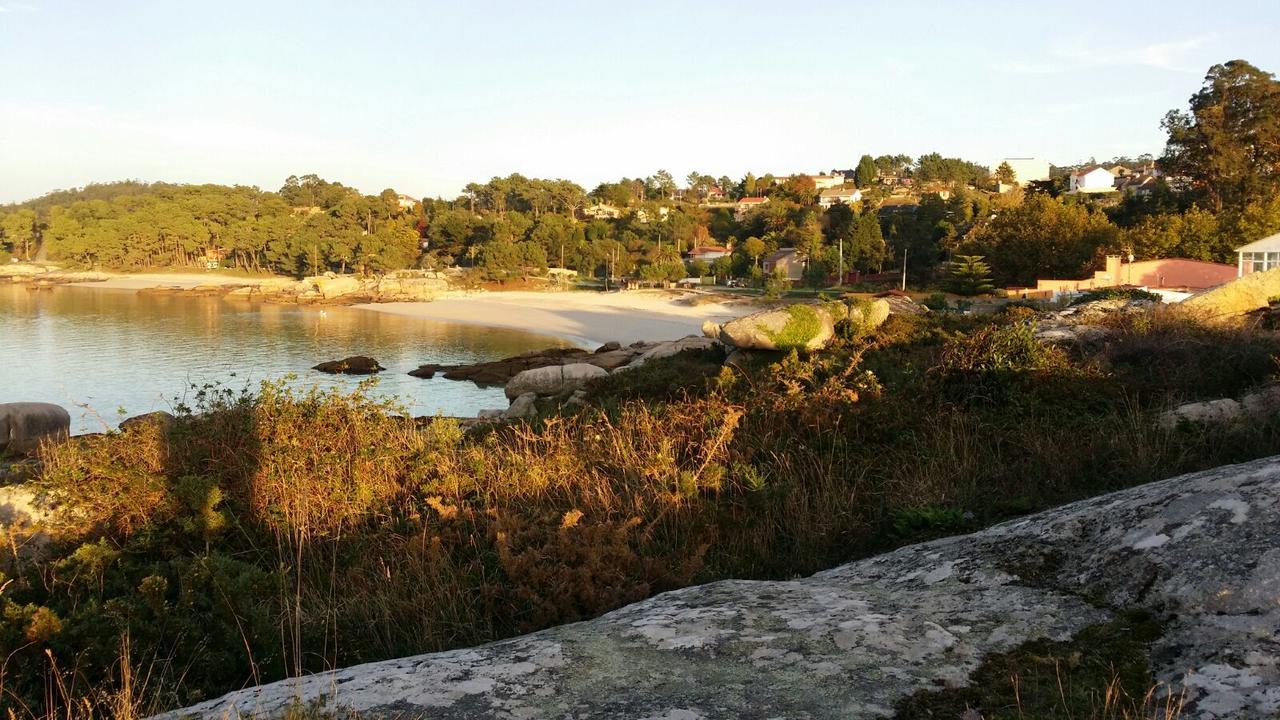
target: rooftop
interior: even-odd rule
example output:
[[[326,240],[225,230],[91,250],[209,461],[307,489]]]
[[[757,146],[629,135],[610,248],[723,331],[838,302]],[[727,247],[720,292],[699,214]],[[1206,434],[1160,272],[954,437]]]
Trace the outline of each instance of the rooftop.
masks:
[[[1280,233],[1277,233],[1237,248],[1235,252],[1273,252],[1280,251]]]

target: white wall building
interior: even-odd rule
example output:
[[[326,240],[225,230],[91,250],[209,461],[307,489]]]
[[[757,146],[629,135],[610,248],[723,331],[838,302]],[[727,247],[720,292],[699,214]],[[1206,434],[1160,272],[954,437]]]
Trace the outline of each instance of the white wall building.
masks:
[[[1115,188],[1115,176],[1105,168],[1096,166],[1091,168],[1083,168],[1071,174],[1069,181],[1069,192],[1073,193],[1082,192],[1112,192]]]
[[[835,187],[824,189],[819,193],[819,205],[824,209],[829,208],[837,203],[843,203],[849,205],[862,200],[862,194],[860,190],[850,185]]]

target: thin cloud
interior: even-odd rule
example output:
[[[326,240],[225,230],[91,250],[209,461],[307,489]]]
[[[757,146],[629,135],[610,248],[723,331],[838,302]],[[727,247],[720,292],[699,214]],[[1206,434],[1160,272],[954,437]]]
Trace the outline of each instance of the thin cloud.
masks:
[[[33,12],[37,10],[35,6],[25,3],[18,3],[11,2],[7,3],[0,3],[0,13]]]

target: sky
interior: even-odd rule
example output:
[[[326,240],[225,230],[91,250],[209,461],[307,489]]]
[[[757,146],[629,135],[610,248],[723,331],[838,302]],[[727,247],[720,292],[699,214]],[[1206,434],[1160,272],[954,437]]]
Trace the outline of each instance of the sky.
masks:
[[[942,153],[992,165],[1003,157],[1040,157],[1057,164],[1161,152],[1160,120],[1169,109],[1183,108],[1211,65],[1240,57],[1268,71],[1280,71],[1280,3],[1276,0],[1092,4],[949,0],[821,3],[737,2],[399,2],[218,0],[214,2],[0,0],[0,203],[25,199],[56,189],[121,179],[242,184],[276,190],[289,175],[315,173],[374,194],[388,187],[415,196],[455,197],[465,183],[518,172],[530,177],[567,178],[585,186],[666,169],[682,180],[691,170],[713,175],[813,172],[854,166],[861,155]]]

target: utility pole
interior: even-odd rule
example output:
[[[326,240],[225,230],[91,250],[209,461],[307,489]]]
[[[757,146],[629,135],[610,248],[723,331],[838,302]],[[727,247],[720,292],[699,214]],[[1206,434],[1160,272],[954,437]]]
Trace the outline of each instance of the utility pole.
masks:
[[[903,265],[901,281],[901,289],[904,293],[906,288],[907,272],[907,250],[904,245],[904,250]]]
[[[840,238],[838,248],[838,273],[837,286],[839,287],[843,286],[844,282],[843,257],[843,238]]]

